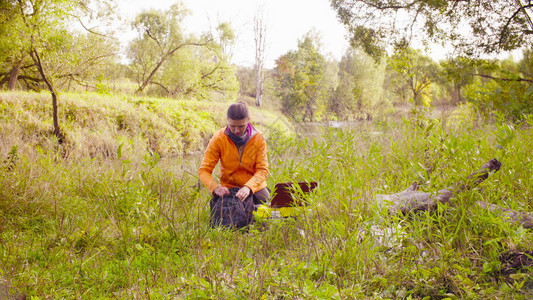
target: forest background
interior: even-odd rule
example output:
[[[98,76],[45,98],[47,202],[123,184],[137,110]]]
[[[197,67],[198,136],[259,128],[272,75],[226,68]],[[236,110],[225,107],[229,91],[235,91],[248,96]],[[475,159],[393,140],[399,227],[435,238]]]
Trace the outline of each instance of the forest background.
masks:
[[[216,24],[211,31],[196,36],[183,30],[187,9],[179,2],[165,10],[145,10],[127,23],[139,33],[127,46],[127,62],[119,55],[120,45],[111,25],[115,22],[114,1],[12,0],[0,2],[0,113],[2,190],[0,194],[1,242],[0,297],[26,294],[40,298],[128,297],[307,297],[439,298],[526,295],[532,279],[527,269],[506,270],[505,254],[528,253],[533,239],[528,229],[506,223],[489,212],[472,209],[474,197],[527,213],[532,210],[530,156],[533,101],[533,26],[530,15],[533,3],[518,1],[330,1],[349,33],[350,47],[338,62],[323,53],[320,34],[312,29],[298,40],[297,48],[277,57],[274,69],[264,69],[264,51],[269,32],[259,13],[253,17],[256,58],[254,68],[234,65],[230,62],[236,37],[230,21]],[[225,108],[234,101],[245,101],[251,108],[252,120],[267,136],[272,182],[316,179],[323,188],[309,200],[321,208],[283,227],[277,223],[252,229],[247,235],[208,229],[207,192],[199,188],[196,175],[199,158],[211,134],[225,123]],[[493,155],[503,161],[506,171],[487,186],[458,196],[458,206],[406,220],[395,216],[387,218],[371,203],[375,194],[397,192],[415,181],[424,182],[428,191],[459,181]],[[454,47],[454,55],[437,61],[410,46],[414,39],[429,47],[434,42]],[[368,228],[403,228],[390,247],[382,246]],[[523,53],[517,60],[486,58],[518,48]],[[416,274],[410,271],[416,261],[419,265]]]

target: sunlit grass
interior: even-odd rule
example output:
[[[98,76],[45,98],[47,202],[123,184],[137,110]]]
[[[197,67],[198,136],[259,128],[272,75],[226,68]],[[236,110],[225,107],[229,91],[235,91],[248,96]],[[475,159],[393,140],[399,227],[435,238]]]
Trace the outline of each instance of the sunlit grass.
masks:
[[[214,298],[289,299],[306,298],[434,299],[531,298],[531,273],[524,269],[509,277],[499,276],[500,254],[508,250],[522,251],[532,249],[533,236],[530,232],[474,205],[475,201],[482,200],[524,212],[531,212],[531,149],[533,145],[531,122],[513,126],[504,123],[452,129],[421,115],[404,122],[372,124],[366,123],[351,129],[327,129],[315,135],[267,135],[271,175],[267,184],[272,188],[277,181],[317,181],[320,188],[307,199],[313,206],[296,219],[260,220],[243,233],[209,228],[209,194],[203,187],[199,189],[197,175],[201,154],[161,158],[152,152],[136,148],[134,156],[112,138],[111,155],[92,157],[80,149],[79,154],[64,158],[59,146],[28,148],[19,139],[19,147],[3,146],[0,171],[0,283],[8,295],[27,294],[41,299],[74,298]],[[502,162],[502,169],[477,187],[456,196],[452,205],[441,205],[438,210],[405,217],[393,215],[375,205],[374,195],[399,192],[415,181],[423,184],[423,190],[435,191],[461,180],[494,156]]]
[[[225,111],[228,105],[224,103],[190,100],[163,99],[120,95],[105,95],[94,93],[60,93],[59,98],[59,124],[66,137],[66,142],[61,148],[63,158],[79,159],[84,157],[103,158],[116,158],[117,148],[122,145],[123,156],[139,161],[148,150],[163,157],[170,157],[202,153],[212,133],[223,126],[226,121]],[[50,95],[46,93],[20,92],[0,92],[0,131],[2,135],[2,142],[0,146],[0,155],[5,155],[16,145],[23,153],[29,153],[38,148],[55,151],[57,144],[52,135],[52,111]],[[289,132],[291,128],[286,118],[277,116],[275,112],[263,111],[251,106],[250,112],[253,123],[266,133]]]

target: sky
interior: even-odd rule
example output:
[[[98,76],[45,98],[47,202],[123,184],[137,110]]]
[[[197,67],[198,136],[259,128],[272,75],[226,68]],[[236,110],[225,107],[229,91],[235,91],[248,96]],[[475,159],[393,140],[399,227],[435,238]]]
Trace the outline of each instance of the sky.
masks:
[[[262,9],[266,28],[266,68],[273,68],[277,58],[291,50],[296,50],[298,39],[302,38],[306,33],[313,29],[320,33],[322,44],[322,52],[327,55],[339,60],[348,47],[345,28],[338,22],[334,10],[330,7],[329,0],[182,0],[183,4],[193,13],[184,20],[184,25],[188,33],[195,33],[199,34],[217,26],[218,22],[230,22],[236,34],[237,39],[233,54],[232,62],[240,66],[252,67],[255,59],[255,51],[253,25],[253,19],[258,10]],[[132,18],[142,11],[150,8],[161,9],[167,9],[178,0],[119,0],[119,12],[124,19]],[[134,32],[128,32],[122,35],[122,40],[126,41],[136,36]]]
[[[191,15],[184,20],[184,26],[187,33],[200,34],[214,28],[221,22],[230,22],[237,38],[233,53],[232,62],[240,66],[253,67],[255,56],[255,50],[253,26],[253,19],[261,9],[267,29],[266,38],[267,42],[265,67],[269,69],[275,67],[275,60],[285,53],[297,49],[297,43],[308,31],[315,30],[320,34],[322,43],[322,53],[339,61],[349,46],[346,36],[347,31],[336,18],[336,12],[330,7],[330,0],[181,0],[185,7],[191,11]],[[117,0],[120,15],[124,21],[131,20],[138,14],[144,10],[151,9],[165,10],[180,0]],[[425,51],[427,55],[438,61],[446,57],[451,51],[440,46],[433,45],[429,53]],[[137,35],[128,25],[126,31],[121,33],[120,38],[121,42],[125,44]],[[499,58],[506,58],[510,54],[502,53]],[[520,57],[519,51],[515,51],[513,56]]]

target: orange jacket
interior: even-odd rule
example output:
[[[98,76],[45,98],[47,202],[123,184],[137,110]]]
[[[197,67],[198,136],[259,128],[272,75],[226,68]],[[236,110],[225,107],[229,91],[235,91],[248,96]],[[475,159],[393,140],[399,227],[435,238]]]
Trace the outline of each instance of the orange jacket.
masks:
[[[248,186],[254,193],[266,187],[266,179],[268,175],[268,164],[266,142],[263,134],[252,127],[252,131],[251,136],[245,145],[241,155],[240,155],[237,147],[225,132],[226,127],[218,131],[214,134],[209,143],[205,152],[199,171],[199,178],[212,194],[216,188],[223,186],[228,188]],[[212,176],[213,169],[220,160],[220,184]]]

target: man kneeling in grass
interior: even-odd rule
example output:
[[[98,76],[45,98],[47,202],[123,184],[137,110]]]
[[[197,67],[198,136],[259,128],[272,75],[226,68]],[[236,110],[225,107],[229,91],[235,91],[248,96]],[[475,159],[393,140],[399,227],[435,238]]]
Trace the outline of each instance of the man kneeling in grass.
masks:
[[[266,142],[263,134],[253,127],[249,120],[248,108],[244,102],[238,102],[230,105],[227,111],[227,126],[214,133],[206,149],[199,171],[200,179],[214,197],[211,202],[211,214],[213,218],[213,203],[225,197],[231,196],[233,191],[236,198],[243,202],[251,195],[253,204],[265,203],[270,197],[266,181],[268,174],[268,166]],[[220,184],[213,178],[212,171],[220,160]]]

